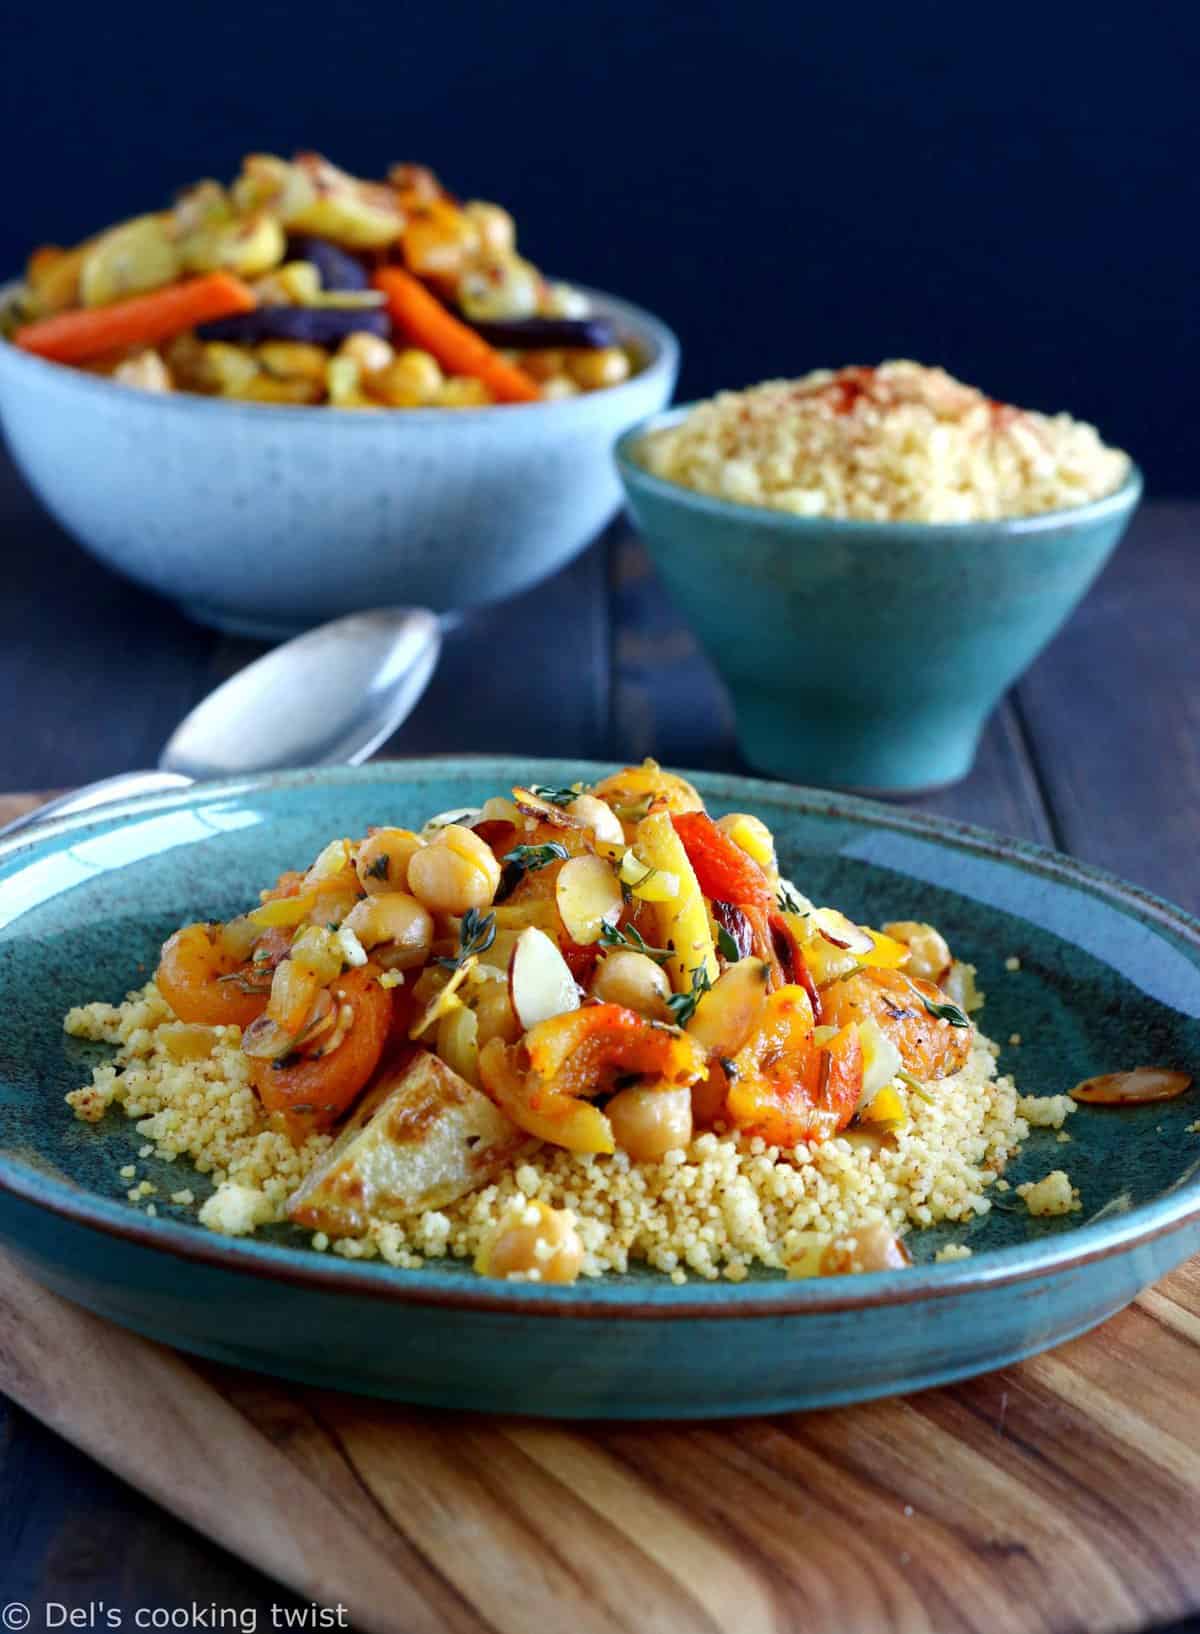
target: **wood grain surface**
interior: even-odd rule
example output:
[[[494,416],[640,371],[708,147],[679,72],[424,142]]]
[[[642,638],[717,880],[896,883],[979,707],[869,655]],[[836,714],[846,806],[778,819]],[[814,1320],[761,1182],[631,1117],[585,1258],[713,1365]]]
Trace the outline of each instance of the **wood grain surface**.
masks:
[[[1050,1354],[961,1385],[847,1409],[708,1424],[563,1424],[434,1413],[292,1387],[185,1359],[116,1328],[42,1290],[0,1255],[0,1387],[34,1415],[216,1542],[251,1561],[304,1599],[344,1608],[353,1626],[378,1634],[826,1634],[1011,1634],[1121,1631],[1200,1607],[1200,1423],[1193,1400],[1200,1332],[1200,1262],[1191,1262],[1101,1329]]]

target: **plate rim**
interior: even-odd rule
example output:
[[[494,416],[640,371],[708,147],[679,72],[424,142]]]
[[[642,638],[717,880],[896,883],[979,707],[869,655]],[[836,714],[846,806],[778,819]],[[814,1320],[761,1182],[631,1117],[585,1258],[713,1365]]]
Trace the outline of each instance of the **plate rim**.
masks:
[[[637,1287],[594,1278],[568,1290],[468,1281],[460,1271],[414,1271],[245,1238],[224,1238],[191,1224],[133,1214],[119,1201],[56,1179],[20,1160],[0,1152],[0,1190],[30,1206],[130,1244],[214,1268],[334,1294],[362,1295],[404,1305],[447,1307],[495,1314],[595,1320],[617,1313],[635,1320],[734,1320],[856,1311],[970,1294],[1081,1268],[1184,1230],[1200,1218],[1200,1166],[1164,1196],[1051,1237],[980,1252],[969,1259],[913,1267],[901,1281],[886,1272],[820,1281],[733,1283],[725,1279]],[[716,799],[749,796],[787,806],[798,813],[838,818],[923,839],[1083,888],[1124,912],[1180,938],[1200,965],[1200,920],[1156,894],[1101,868],[1039,844],[966,823],[838,792],[718,771],[681,771]],[[47,821],[0,842],[0,880],[43,842],[147,813],[183,808],[205,801],[308,787],[387,782],[403,786],[427,775],[467,778],[510,776],[513,766],[538,781],[603,775],[613,769],[613,761],[461,753],[375,761],[361,767],[323,767],[199,782],[188,788],[138,796]]]

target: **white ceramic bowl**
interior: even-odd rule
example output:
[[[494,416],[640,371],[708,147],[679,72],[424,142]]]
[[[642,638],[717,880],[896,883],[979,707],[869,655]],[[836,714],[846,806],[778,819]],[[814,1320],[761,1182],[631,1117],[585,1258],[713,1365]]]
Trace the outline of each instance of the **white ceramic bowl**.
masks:
[[[0,341],[0,417],[16,463],[52,515],[86,548],[115,570],[177,601],[190,617],[232,632],[276,638],[365,606],[412,604],[447,610],[510,596],[562,567],[610,520],[622,499],[611,451],[618,434],[670,401],[680,352],[672,331],[648,313],[613,297],[589,290],[596,313],[612,318],[621,339],[643,359],[641,371],[620,386],[558,402],[461,410],[355,412],[326,408],[245,404],[192,395],[151,394],[44,361]]]

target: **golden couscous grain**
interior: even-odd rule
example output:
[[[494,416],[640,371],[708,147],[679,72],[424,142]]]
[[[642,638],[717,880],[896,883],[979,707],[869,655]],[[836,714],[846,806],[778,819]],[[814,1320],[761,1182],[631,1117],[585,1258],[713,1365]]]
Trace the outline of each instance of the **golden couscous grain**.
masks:
[[[488,1186],[436,1209],[416,1210],[396,1221],[371,1221],[363,1237],[330,1239],[319,1232],[310,1243],[351,1260],[376,1258],[403,1269],[418,1269],[428,1257],[473,1260],[498,1220],[517,1202],[573,1211],[587,1276],[625,1270],[637,1260],[681,1283],[689,1277],[741,1281],[755,1264],[781,1269],[807,1232],[846,1239],[862,1224],[885,1222],[897,1231],[987,1214],[990,1188],[1029,1131],[1012,1079],[997,1074],[994,1044],[979,1036],[962,1071],[941,1081],[930,1099],[908,1096],[908,1122],[882,1144],[839,1135],[820,1145],[781,1150],[754,1137],[707,1131],[657,1162],[635,1163],[623,1152],[596,1158],[545,1146]],[[118,1106],[160,1157],[184,1156],[216,1184],[197,1216],[203,1226],[239,1236],[285,1218],[288,1199],[330,1144],[330,1136],[312,1136],[299,1148],[271,1127],[251,1087],[237,1028],[219,1028],[209,1056],[179,1061],[159,1034],[175,1018],[152,983],[120,1006],[88,1005],[69,1012],[65,1029],[76,1036],[116,1044],[116,1059],[93,1070],[93,1082],[66,1097],[78,1116],[92,1122]]]
[[[1030,1214],[1035,1216],[1060,1215],[1076,1211],[1082,1207],[1078,1191],[1072,1187],[1068,1176],[1061,1170],[1053,1170],[1037,1183],[1026,1183],[1017,1187],[1017,1195],[1023,1199]]]
[[[677,423],[649,433],[639,444],[638,459],[652,474],[719,499],[801,515],[876,521],[962,522],[1021,516],[1080,505],[1116,490],[1129,472],[1128,456],[1103,444],[1095,429],[1064,414],[1049,416],[1000,404],[941,370],[905,360],[875,366],[816,371],[796,380],[775,380],[699,403]]]

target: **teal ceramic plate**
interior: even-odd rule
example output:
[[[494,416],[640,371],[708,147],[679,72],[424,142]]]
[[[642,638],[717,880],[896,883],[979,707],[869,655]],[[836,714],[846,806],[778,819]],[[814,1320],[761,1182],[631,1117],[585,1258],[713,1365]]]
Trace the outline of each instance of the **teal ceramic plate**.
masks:
[[[256,1240],[216,1238],[161,1198],[203,1178],[136,1155],[142,1140],[122,1115],[85,1127],[62,1104],[101,1051],[64,1037],[60,1017],[74,1002],[119,996],[153,966],[162,937],[185,919],[228,916],[265,878],[311,855],[327,837],[472,802],[518,779],[560,783],[599,769],[562,763],[475,759],[422,761],[210,784],[64,821],[0,848],[0,1237],[33,1275],[66,1296],[135,1330],[206,1356],[295,1379],[434,1405],[573,1416],[710,1416],[826,1405],[917,1388],[992,1368],[1086,1331],[1200,1246],[1200,1136],[1189,1132],[1200,1096],[1133,1109],[1080,1109],[1069,1146],[1036,1131],[1010,1173],[1013,1183],[1065,1166],[1082,1195],[1082,1213],[1038,1222],[1014,1205],[961,1228],[914,1234],[915,1270],[795,1284],[767,1272],[742,1284],[692,1282],[681,1288],[650,1271],[554,1290],[482,1282],[457,1262],[409,1272],[314,1253],[284,1227]],[[899,810],[760,781],[697,777],[712,810],[752,809],[773,826],[788,872],[811,894],[867,919],[927,918],[979,969],[990,1036],[1024,1040],[1002,1058],[1026,1091],[1060,1092],[1091,1073],[1148,1063],[1194,1070],[1200,1063],[1200,925],[1168,905],[1061,856]],[[117,1169],[132,1160],[159,1186],[157,1219],[127,1203]],[[973,1258],[934,1265],[932,1254],[949,1239],[967,1242]]]

